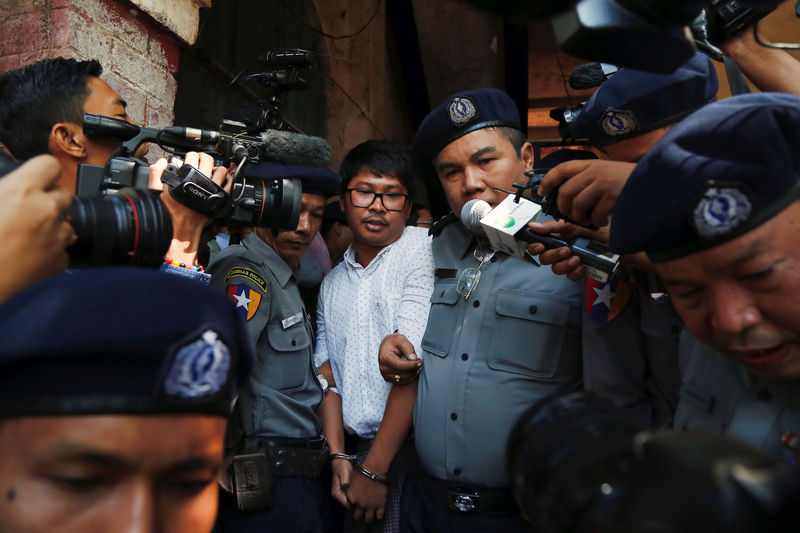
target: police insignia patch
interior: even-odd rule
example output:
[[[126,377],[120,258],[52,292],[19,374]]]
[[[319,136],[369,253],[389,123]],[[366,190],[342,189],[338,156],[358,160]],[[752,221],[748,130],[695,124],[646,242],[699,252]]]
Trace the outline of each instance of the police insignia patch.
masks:
[[[709,182],[707,187],[693,209],[691,221],[699,237],[704,238],[712,238],[729,233],[748,219],[752,212],[752,205],[746,194],[739,188],[733,184],[725,186],[714,182]]]
[[[236,304],[236,309],[242,319],[246,321],[251,319],[255,314],[259,306],[262,296],[259,292],[245,285],[232,285],[227,288],[228,297]]]
[[[632,292],[632,286],[620,275],[615,275],[609,282],[604,283],[592,278],[586,278],[585,291],[585,308],[590,319],[596,323],[602,323],[610,321],[618,315],[626,306],[630,299]]]
[[[469,97],[455,97],[451,102],[448,108],[448,115],[453,126],[459,127],[473,120],[477,115],[477,111],[473,102]]]
[[[600,119],[600,126],[605,133],[610,136],[622,136],[630,133],[638,128],[638,123],[634,115],[631,111],[612,108],[608,108]]]
[[[233,277],[243,277],[255,283],[265,294],[267,291],[267,283],[265,279],[255,271],[249,268],[235,267],[230,270],[226,276],[224,281],[226,286]]]
[[[231,362],[230,352],[228,348],[218,337],[217,333],[209,329],[202,333],[198,339],[179,349],[174,358],[164,383],[164,393],[169,396],[181,398],[199,398],[212,395],[219,391],[226,382]]]

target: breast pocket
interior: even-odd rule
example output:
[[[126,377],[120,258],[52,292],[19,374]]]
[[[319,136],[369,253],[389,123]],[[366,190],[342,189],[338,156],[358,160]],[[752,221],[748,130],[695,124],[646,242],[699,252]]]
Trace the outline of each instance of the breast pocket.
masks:
[[[557,372],[562,353],[567,348],[575,353],[575,365],[580,357],[579,335],[569,330],[570,304],[553,299],[512,290],[499,290],[496,302],[496,321],[493,329],[489,360],[490,368],[541,379],[552,378]],[[565,346],[568,341],[571,346]]]
[[[460,296],[456,290],[456,282],[436,282],[430,301],[431,305],[427,325],[421,344],[425,352],[444,358],[448,352],[457,326],[458,310],[456,305]]]
[[[285,391],[289,391],[301,389],[306,386],[309,374],[311,340],[303,321],[284,329],[280,324],[269,324],[267,328],[268,340],[271,350],[264,362],[264,382],[272,388]]]

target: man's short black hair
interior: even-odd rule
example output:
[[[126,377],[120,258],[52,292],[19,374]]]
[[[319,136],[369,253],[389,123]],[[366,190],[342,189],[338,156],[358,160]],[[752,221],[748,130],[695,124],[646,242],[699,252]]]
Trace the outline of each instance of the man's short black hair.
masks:
[[[414,174],[408,149],[389,141],[375,140],[368,140],[358,145],[348,152],[341,165],[339,173],[342,179],[341,186],[342,195],[344,195],[350,181],[361,172],[365,170],[377,176],[395,178],[399,180],[406,188],[409,195],[413,198],[414,190]]]
[[[52,126],[59,122],[70,122],[82,124],[85,101],[89,94],[87,83],[89,76],[99,77],[103,68],[97,60],[81,61],[59,57],[42,60],[7,72],[0,76],[0,140],[18,160],[24,160],[39,154],[48,153],[48,140]]]
[[[518,129],[510,127],[497,127],[496,129],[497,133],[508,140],[509,140],[518,156],[522,156],[521,152],[522,148],[527,140],[526,136]]]

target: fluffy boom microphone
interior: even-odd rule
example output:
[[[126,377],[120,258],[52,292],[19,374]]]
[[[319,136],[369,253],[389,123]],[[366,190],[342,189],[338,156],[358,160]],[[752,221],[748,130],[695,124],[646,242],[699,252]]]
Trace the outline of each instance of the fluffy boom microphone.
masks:
[[[259,134],[263,142],[262,155],[264,159],[273,162],[291,165],[318,166],[328,165],[331,155],[331,148],[328,142],[323,138],[285,131],[277,130],[267,130]]]

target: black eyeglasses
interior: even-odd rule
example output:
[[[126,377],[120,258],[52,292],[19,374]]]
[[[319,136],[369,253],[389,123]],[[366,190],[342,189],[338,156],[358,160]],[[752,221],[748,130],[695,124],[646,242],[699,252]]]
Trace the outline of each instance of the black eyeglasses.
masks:
[[[371,206],[376,198],[380,198],[383,206],[388,211],[400,211],[404,208],[409,197],[407,194],[392,192],[386,192],[380,193],[366,189],[354,188],[345,189],[349,195],[350,201],[355,207],[367,208]]]

